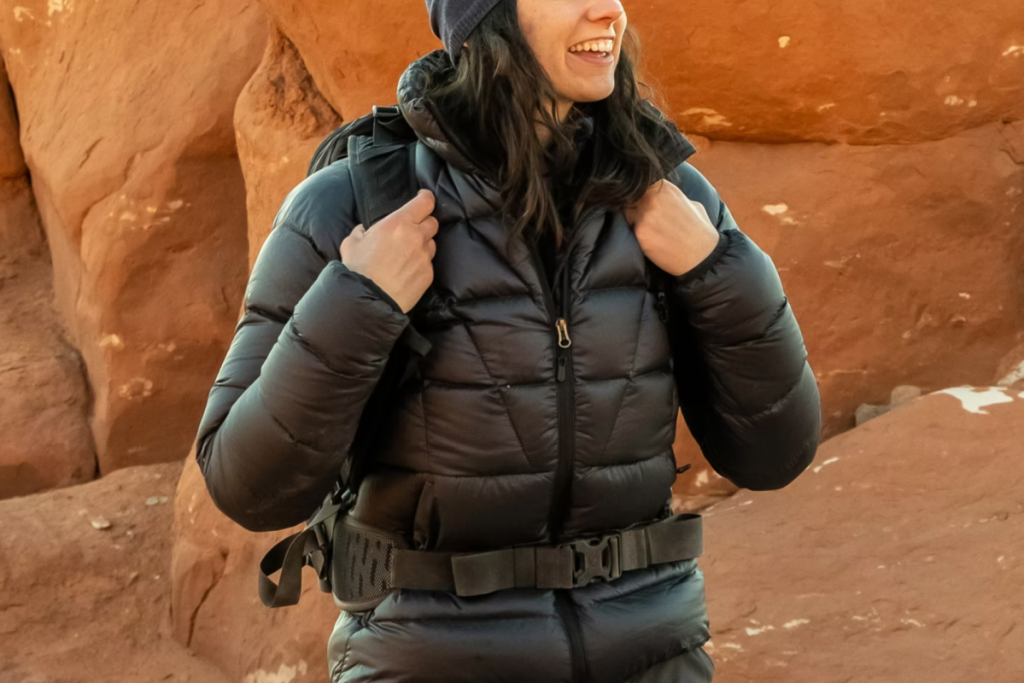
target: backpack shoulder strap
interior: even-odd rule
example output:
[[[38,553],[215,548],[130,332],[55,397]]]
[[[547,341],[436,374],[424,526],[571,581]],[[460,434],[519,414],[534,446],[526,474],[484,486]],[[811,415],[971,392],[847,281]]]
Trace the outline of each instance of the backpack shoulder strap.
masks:
[[[267,552],[259,566],[259,594],[264,606],[275,608],[297,604],[301,595],[303,566],[311,566],[317,571],[321,590],[331,593],[330,554],[328,532],[336,515],[346,513],[352,506],[375,438],[382,428],[387,406],[394,398],[394,394],[417,369],[418,361],[430,350],[431,344],[408,325],[394,348],[381,376],[365,407],[352,443],[332,492],[302,530],[282,540]],[[418,190],[415,168],[415,135],[397,107],[375,107],[372,116],[362,117],[335,130],[320,143],[309,166],[308,175],[347,157],[355,193],[356,214],[367,229],[412,199]],[[281,575],[276,585],[270,577],[280,569]]]
[[[354,135],[347,138],[347,153],[355,195],[357,213],[366,229],[407,203],[417,194],[418,186],[415,171],[415,136],[397,107],[374,107],[372,136]]]
[[[372,136],[350,136],[347,141],[350,172],[355,193],[356,213],[367,229],[411,200],[419,190],[415,169],[415,150],[417,138],[397,106],[385,107],[374,106]],[[394,347],[382,374],[365,407],[351,447],[352,454],[345,461],[339,475],[344,489],[354,493],[362,479],[367,458],[366,454],[382,427],[383,417],[396,392],[416,371],[419,360],[425,356],[431,347],[430,343],[408,325]]]

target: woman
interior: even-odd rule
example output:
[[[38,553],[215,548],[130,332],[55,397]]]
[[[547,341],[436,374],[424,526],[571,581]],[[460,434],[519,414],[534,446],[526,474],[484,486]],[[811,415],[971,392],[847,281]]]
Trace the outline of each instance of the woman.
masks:
[[[310,176],[284,202],[254,268],[245,298],[245,314],[209,399],[198,437],[198,458],[213,499],[226,514],[251,531],[281,530],[309,518],[329,490],[348,454],[365,406],[398,340],[420,334],[430,343],[416,373],[390,404],[350,518],[418,552],[532,559],[505,578],[465,573],[462,586],[436,589],[460,574],[453,560],[443,580],[413,571],[371,609],[342,612],[328,646],[332,681],[649,683],[711,681],[714,666],[701,647],[709,638],[702,575],[694,559],[654,561],[644,568],[611,571],[606,539],[595,571],[588,550],[610,533],[620,544],[628,533],[671,518],[676,416],[681,405],[688,425],[717,471],[740,486],[763,490],[784,487],[806,468],[818,447],[819,398],[800,334],[772,262],[738,228],[713,187],[684,160],[694,151],[677,130],[641,98],[630,57],[636,46],[618,0],[427,0],[434,31],[448,48],[409,66],[399,84],[399,108],[417,136],[415,171],[422,191],[414,200],[366,231],[356,218],[349,164],[344,160]],[[576,564],[569,585],[544,583],[540,557],[568,557]]]

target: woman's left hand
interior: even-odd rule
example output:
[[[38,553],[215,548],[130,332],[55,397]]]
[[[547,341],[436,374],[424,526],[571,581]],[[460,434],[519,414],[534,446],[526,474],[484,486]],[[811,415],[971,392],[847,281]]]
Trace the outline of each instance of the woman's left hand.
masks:
[[[645,255],[657,266],[669,274],[675,276],[682,275],[698,265],[713,252],[719,241],[719,235],[702,204],[691,200],[673,183],[663,180],[651,185],[638,203],[625,208],[625,216],[631,225]]]

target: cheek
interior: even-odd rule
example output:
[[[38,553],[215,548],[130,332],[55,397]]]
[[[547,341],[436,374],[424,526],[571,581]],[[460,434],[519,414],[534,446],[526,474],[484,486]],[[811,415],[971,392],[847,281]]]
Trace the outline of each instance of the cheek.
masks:
[[[537,61],[552,78],[556,78],[558,74],[564,66],[564,61],[561,48],[561,42],[543,22],[538,22],[533,24],[521,23],[521,29],[526,40]]]
[[[521,31],[526,41],[534,52],[540,58],[548,38],[545,34],[545,23],[543,13],[535,0],[518,0],[518,19]]]

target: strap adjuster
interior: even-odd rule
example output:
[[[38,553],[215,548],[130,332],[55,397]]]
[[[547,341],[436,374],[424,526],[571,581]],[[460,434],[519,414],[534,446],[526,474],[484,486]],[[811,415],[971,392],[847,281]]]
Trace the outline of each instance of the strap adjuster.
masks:
[[[601,581],[605,582],[619,578],[622,573],[620,558],[620,537],[619,533],[614,533],[592,538],[580,539],[558,547],[571,549],[573,553],[572,574],[572,584],[574,588],[584,586]]]

